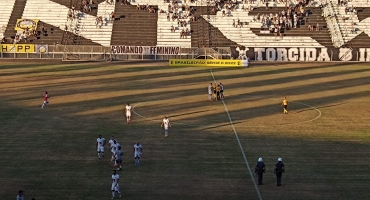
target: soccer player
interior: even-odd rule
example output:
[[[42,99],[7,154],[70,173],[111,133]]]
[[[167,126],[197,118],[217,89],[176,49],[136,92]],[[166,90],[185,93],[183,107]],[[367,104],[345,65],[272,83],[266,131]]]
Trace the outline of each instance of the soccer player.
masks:
[[[115,136],[112,136],[108,143],[109,143],[109,147],[112,153],[112,151],[112,150],[115,138],[113,137]],[[114,159],[114,155],[112,154],[111,161],[115,160]]]
[[[112,199],[114,199],[116,192],[120,195],[118,196],[121,197],[121,194],[119,190],[119,181],[120,177],[119,176],[116,172],[116,170],[113,170],[112,179],[112,184],[111,188],[112,194]]]
[[[134,146],[134,152],[135,166],[140,166],[140,157],[142,153],[142,146],[139,142],[135,142],[137,143]]]
[[[24,200],[23,192],[24,191],[20,190],[19,189],[18,194],[16,198],[16,200]]]
[[[117,170],[119,171],[122,170],[121,164],[122,164],[123,151],[121,150],[121,146],[118,146],[118,149],[115,153],[115,165],[117,166]]]
[[[284,114],[288,114],[287,107],[289,103],[286,97],[285,96],[281,105],[282,107],[283,105],[283,112]]]
[[[216,82],[213,86],[213,98],[217,100],[216,92],[218,91],[216,91],[217,87],[217,85]]]
[[[100,160],[102,156],[104,159],[104,150],[105,140],[100,133],[99,136],[97,139],[96,146],[98,153],[98,157]]]
[[[220,93],[220,86],[219,83],[216,87],[216,99],[219,100],[221,99],[220,96],[221,98]]]
[[[113,141],[112,147],[111,145],[112,149],[111,147],[112,158],[111,161],[114,161],[115,159],[115,155],[117,150],[118,152],[118,148],[120,145],[115,138]]]
[[[48,104],[49,104],[48,99],[49,98],[51,97],[48,96],[48,92],[46,90],[43,97],[43,103],[41,107],[43,110],[44,108],[44,106]]]
[[[163,120],[162,121],[161,127],[164,127],[165,133],[164,137],[168,137],[168,131],[171,126],[169,119],[165,116]]]
[[[210,85],[208,87],[208,95],[209,101],[212,101],[212,93],[213,87],[211,82]]]
[[[131,116],[132,108],[128,102],[125,108],[126,118],[127,120],[127,124],[131,123]]]
[[[223,95],[224,89],[224,87],[222,83],[220,81],[219,87],[220,85],[220,98],[223,99],[224,99],[224,93]]]

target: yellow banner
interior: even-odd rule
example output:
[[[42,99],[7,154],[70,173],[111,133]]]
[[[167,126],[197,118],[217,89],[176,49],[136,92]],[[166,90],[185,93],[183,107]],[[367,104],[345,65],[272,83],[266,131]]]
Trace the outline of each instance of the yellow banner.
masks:
[[[35,30],[37,29],[37,25],[39,21],[40,20],[34,19],[35,20],[27,19],[17,19],[16,25],[15,26],[15,30],[19,31],[20,30],[24,30],[26,29],[31,30]]]
[[[7,53],[34,53],[35,51],[35,45],[33,44],[1,44],[0,47],[0,52]]]
[[[248,66],[247,63],[243,62],[245,60],[213,60],[209,59],[205,60],[197,59],[170,59],[169,62],[169,66],[186,66],[205,67],[207,66],[212,67],[237,67]]]

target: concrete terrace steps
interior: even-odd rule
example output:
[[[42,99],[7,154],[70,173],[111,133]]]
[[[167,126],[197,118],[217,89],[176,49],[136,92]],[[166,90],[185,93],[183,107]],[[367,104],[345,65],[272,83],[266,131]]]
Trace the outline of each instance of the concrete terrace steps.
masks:
[[[87,12],[85,13],[93,16],[97,16],[98,9],[97,8],[100,3],[105,2],[105,0],[93,0],[93,3],[95,3],[91,5],[93,9],[92,8],[92,12]],[[59,4],[64,6],[68,8],[69,8],[73,7],[71,5],[71,0],[49,0]],[[85,0],[88,2],[90,2],[90,0]],[[79,10],[79,8],[75,8],[78,10]],[[115,1],[117,0],[113,0]]]
[[[27,0],[16,0],[14,4],[13,10],[9,18],[9,22],[4,33],[4,37],[6,37],[7,41],[7,43],[11,43],[11,37],[14,37],[16,33],[16,31],[14,30],[17,20],[22,18],[22,16]]]
[[[157,25],[158,13],[150,13],[145,10],[136,10],[136,5],[122,5],[117,3],[115,7],[115,16],[118,20],[114,20],[113,27],[111,43],[113,45],[148,46],[157,46]]]
[[[312,38],[321,44],[325,46],[333,46],[329,31],[328,31],[325,19],[321,16],[321,12],[322,12],[320,8],[312,7],[307,7],[306,9],[310,13],[308,17],[304,16],[301,21],[301,25],[296,28],[293,28],[289,30],[284,31],[284,36],[290,36],[294,37],[303,36],[307,36]],[[272,13],[274,14],[282,11],[285,8],[274,8],[267,10],[263,8],[261,9],[257,9],[249,13],[251,15],[257,15],[257,13],[264,14],[268,14]],[[310,24],[315,27],[317,27],[316,26],[318,22],[321,29],[320,31],[314,31],[312,32],[308,31],[308,25]],[[251,28],[252,32],[256,34],[257,35],[264,36],[268,35],[272,36],[274,34],[264,34],[260,33],[260,28]]]
[[[105,2],[98,4],[98,9],[97,16],[101,16],[103,19],[103,24],[100,29],[96,25],[96,17],[92,15],[84,13],[80,13],[79,17],[78,28],[78,35],[91,39],[93,42],[98,43],[103,46],[110,46],[111,37],[112,33],[113,26],[112,22],[109,22],[110,14],[114,11],[115,7],[115,5],[110,4]]]
[[[3,38],[9,22],[10,18],[12,14],[13,8],[15,4],[15,0],[4,0],[1,2],[0,11],[0,35],[1,39]]]

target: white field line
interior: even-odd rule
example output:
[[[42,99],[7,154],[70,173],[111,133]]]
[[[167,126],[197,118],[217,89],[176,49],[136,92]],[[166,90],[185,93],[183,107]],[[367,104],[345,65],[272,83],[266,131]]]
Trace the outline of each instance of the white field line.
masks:
[[[241,143],[235,128],[228,110],[226,105],[223,99],[222,98],[222,102],[224,106],[225,111],[228,116],[230,124],[231,125],[238,143],[242,154],[246,165],[248,169],[250,175],[254,185],[259,199],[262,200],[262,197],[258,188],[250,167],[244,151]],[[210,72],[212,76],[215,83],[216,83],[216,80],[212,71],[211,69]]]

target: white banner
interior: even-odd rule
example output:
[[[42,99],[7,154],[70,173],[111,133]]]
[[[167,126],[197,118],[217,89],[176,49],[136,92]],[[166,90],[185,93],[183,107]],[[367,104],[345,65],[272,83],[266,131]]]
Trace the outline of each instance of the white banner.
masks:
[[[130,54],[149,55],[180,55],[181,53],[181,47],[167,47],[155,46],[134,46],[116,45],[112,45],[111,48],[111,54]]]

